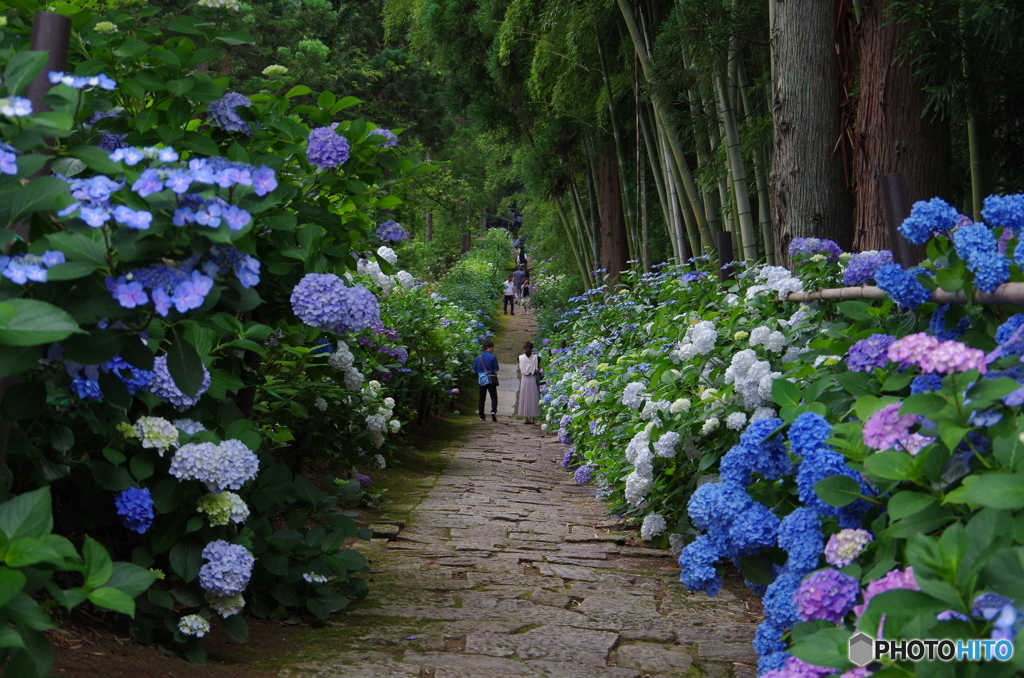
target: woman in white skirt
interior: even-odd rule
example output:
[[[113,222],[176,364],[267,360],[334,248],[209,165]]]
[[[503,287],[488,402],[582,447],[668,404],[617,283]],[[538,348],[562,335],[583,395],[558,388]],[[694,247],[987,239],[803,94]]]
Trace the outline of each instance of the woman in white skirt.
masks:
[[[534,419],[541,415],[539,403],[539,388],[538,384],[540,367],[539,356],[533,352],[533,343],[528,341],[524,345],[524,354],[519,356],[519,370],[521,377],[519,393],[519,405],[518,410],[519,416],[524,418],[526,424],[535,424]]]

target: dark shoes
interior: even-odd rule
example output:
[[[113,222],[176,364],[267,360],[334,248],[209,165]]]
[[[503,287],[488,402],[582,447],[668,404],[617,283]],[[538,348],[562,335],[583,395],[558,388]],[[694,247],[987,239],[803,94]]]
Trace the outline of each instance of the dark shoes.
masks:
[[[492,413],[492,422],[497,422],[497,418],[495,413]]]
[[[479,416],[479,417],[481,421],[485,421],[486,420],[485,416],[481,413]]]

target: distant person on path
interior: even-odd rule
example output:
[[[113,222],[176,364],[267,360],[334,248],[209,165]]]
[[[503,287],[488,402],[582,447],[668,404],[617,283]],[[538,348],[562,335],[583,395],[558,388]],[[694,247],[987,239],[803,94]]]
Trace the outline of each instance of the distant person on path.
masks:
[[[520,291],[520,304],[524,309],[524,313],[528,315],[530,314],[530,307],[531,285],[530,280],[527,276],[523,281]]]
[[[524,354],[519,356],[520,387],[519,392],[519,416],[524,418],[526,424],[535,424],[534,419],[541,416],[539,401],[540,397],[539,392],[540,365],[539,356],[533,352],[533,343],[528,341],[524,345]]]
[[[520,265],[512,275],[515,288],[516,300],[518,301],[520,297],[520,292],[523,281],[527,276],[527,273],[524,266]]]
[[[479,392],[479,403],[478,412],[481,421],[486,420],[484,410],[486,395],[489,391],[491,400],[491,411],[492,421],[497,421],[496,415],[497,409],[497,373],[499,369],[499,363],[493,353],[494,343],[486,340],[483,344],[483,352],[474,360],[474,371],[478,374]]]
[[[513,275],[509,275],[506,282],[504,284],[503,312],[507,315],[510,307],[512,312],[511,314],[514,315],[515,303],[518,287],[515,283]]]

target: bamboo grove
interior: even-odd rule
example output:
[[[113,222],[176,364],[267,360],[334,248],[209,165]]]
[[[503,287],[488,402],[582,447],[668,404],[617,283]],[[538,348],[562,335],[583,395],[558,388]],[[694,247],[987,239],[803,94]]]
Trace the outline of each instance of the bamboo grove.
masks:
[[[386,0],[384,13],[391,40],[403,41],[445,74],[445,97],[449,109],[502,153],[496,170],[511,189],[505,199],[539,220],[547,219],[570,251],[585,284],[595,283],[593,270],[617,271],[709,252],[720,230],[731,232],[737,258],[785,264],[787,243],[794,237],[828,237],[848,248],[865,250],[889,247],[877,178],[895,171],[906,174],[911,201],[940,194],[968,213],[976,212],[976,196],[1020,188],[1022,173],[1013,161],[1021,144],[1019,106],[1024,96],[1024,66],[1011,56],[1023,48],[1024,9],[1006,1],[938,0],[926,3],[886,0]]]

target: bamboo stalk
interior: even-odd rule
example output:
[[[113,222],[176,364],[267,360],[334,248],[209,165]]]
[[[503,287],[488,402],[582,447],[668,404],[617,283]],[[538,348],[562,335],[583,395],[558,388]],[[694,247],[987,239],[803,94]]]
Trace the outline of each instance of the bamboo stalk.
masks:
[[[681,237],[681,231],[677,230],[678,225],[671,214],[665,182],[658,150],[652,137],[649,123],[647,119],[646,106],[642,104],[638,108],[638,117],[642,134],[660,203],[674,256],[677,261],[681,261],[679,249],[679,241]]]
[[[600,267],[601,256],[600,249],[601,223],[596,196],[596,172],[594,166],[594,156],[589,136],[584,137],[586,152],[586,170],[588,201],[590,217],[591,239],[593,250],[593,260],[596,264],[595,268]]]
[[[768,183],[764,170],[764,149],[758,144],[754,144],[753,151],[755,178],[757,188],[758,206],[758,219],[761,231],[766,260],[769,265],[775,265],[774,247],[771,226]],[[741,54],[738,61],[737,69],[742,105],[746,116],[751,117],[755,116],[755,108],[752,103],[750,95],[750,86]]]
[[[886,294],[876,286],[864,285],[858,287],[828,288],[812,292],[790,293],[785,301],[804,302],[827,300],[883,299]],[[1003,305],[1024,306],[1024,282],[1012,282],[1001,285],[991,294],[975,289],[972,300],[973,305]],[[937,288],[931,292],[931,301],[941,304],[966,304],[967,300],[964,291],[950,292]]]
[[[723,79],[720,74],[717,78],[720,108],[727,138],[728,170],[731,176],[742,242],[743,259],[754,262],[757,258],[757,251],[754,233],[754,226],[750,203],[745,169],[735,115],[735,111],[729,98],[729,92]]]
[[[560,197],[555,197],[553,200],[578,265],[582,279],[587,289],[593,289],[593,282],[589,271],[585,264],[573,235],[569,221],[562,206]]]

